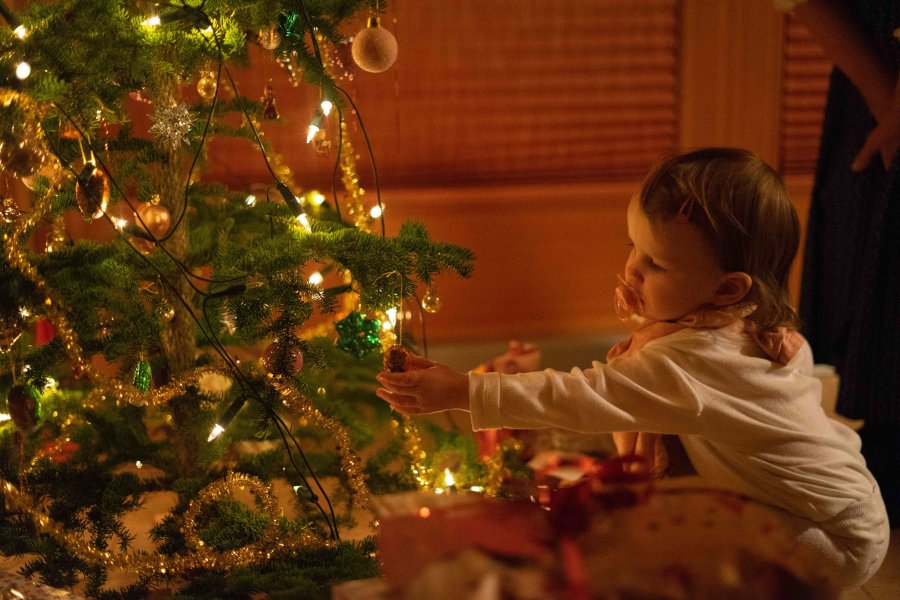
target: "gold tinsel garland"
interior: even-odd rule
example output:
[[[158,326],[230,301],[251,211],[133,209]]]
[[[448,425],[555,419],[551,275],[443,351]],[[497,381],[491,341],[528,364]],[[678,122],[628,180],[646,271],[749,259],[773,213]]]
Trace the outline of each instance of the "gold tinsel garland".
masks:
[[[3,491],[7,510],[20,512],[28,517],[39,532],[52,538],[85,563],[112,569],[126,569],[143,576],[180,574],[193,569],[231,569],[260,564],[277,556],[284,556],[301,549],[333,546],[334,542],[326,540],[307,531],[280,538],[277,511],[277,502],[270,487],[257,478],[245,474],[233,473],[205,487],[191,503],[183,518],[182,532],[193,554],[169,556],[156,552],[114,552],[95,548],[82,536],[68,532],[58,523],[49,517],[28,494],[0,476],[0,487]],[[238,549],[220,552],[208,547],[200,540],[196,530],[196,520],[203,505],[221,500],[228,495],[247,488],[254,494],[269,517],[270,523],[260,540]]]
[[[308,531],[303,531],[292,536],[284,537],[280,535],[278,503],[273,494],[271,486],[252,476],[239,473],[231,473],[221,480],[212,483],[202,490],[201,494],[189,503],[189,507],[184,514],[182,530],[187,546],[191,549],[192,557],[201,566],[208,569],[233,568],[263,563],[279,555],[284,555],[302,548],[319,547],[333,544]],[[261,505],[268,519],[268,525],[260,540],[237,549],[224,552],[217,551],[205,544],[199,537],[196,527],[196,522],[203,505],[216,502],[233,495],[235,491],[248,489]]]
[[[435,486],[435,475],[433,469],[428,469],[424,462],[428,455],[423,448],[420,434],[417,427],[409,416],[403,415],[401,421],[392,420],[392,426],[402,439],[404,449],[410,461],[410,470],[416,482],[420,489],[427,489]]]
[[[283,404],[297,420],[303,419],[329,432],[338,454],[342,470],[347,478],[350,489],[358,500],[361,507],[368,508],[371,504],[371,499],[360,464],[360,459],[353,451],[348,430],[336,420],[324,415],[295,389],[282,376],[271,376],[272,385],[280,394]]]
[[[364,231],[369,231],[370,214],[366,211],[363,201],[365,191],[359,184],[359,179],[356,167],[355,151],[349,138],[349,133],[345,121],[341,120],[340,126],[341,132],[340,166],[342,173],[342,182],[346,191],[345,199],[345,209],[356,227]]]

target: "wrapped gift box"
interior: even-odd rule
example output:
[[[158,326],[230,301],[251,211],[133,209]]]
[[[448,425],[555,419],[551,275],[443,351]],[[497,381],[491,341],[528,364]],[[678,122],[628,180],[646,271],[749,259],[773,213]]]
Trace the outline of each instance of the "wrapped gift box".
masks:
[[[475,494],[408,493],[379,498],[376,511],[381,522],[378,545],[384,578],[341,590],[340,600],[375,599],[436,600],[466,598],[476,600],[518,600],[640,597],[644,598],[827,599],[839,596],[813,558],[796,545],[793,534],[772,509],[732,492],[704,487],[699,479],[678,479],[650,482],[628,474],[619,463],[596,465],[580,457],[543,457],[537,465],[536,489],[542,501],[489,499]],[[597,473],[614,476],[605,483]],[[541,484],[550,489],[540,493]]]

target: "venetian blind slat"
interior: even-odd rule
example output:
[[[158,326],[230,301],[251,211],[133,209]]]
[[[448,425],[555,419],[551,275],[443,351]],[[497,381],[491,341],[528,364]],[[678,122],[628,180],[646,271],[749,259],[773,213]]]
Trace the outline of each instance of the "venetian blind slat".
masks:
[[[569,0],[561,3],[542,0],[457,0],[449,3],[399,2],[393,5],[401,53],[394,71],[382,75],[391,85],[381,85],[392,105],[377,109],[383,122],[394,119],[393,138],[379,153],[379,168],[387,185],[438,185],[463,181],[471,183],[595,180],[599,181],[641,177],[658,157],[674,150],[677,138],[677,0]],[[374,94],[368,82],[358,90],[364,94]],[[416,28],[416,36],[403,36],[406,28]],[[364,98],[371,108],[373,97]]]
[[[818,151],[822,120],[827,93],[829,77],[832,67],[821,48],[802,23],[786,16],[784,62],[782,80],[781,157],[781,171],[786,174],[810,174],[814,172]]]

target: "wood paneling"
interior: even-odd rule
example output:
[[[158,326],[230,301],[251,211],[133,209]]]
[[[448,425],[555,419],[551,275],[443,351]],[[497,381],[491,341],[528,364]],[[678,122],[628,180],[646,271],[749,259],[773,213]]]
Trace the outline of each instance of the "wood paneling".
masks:
[[[686,149],[713,145],[738,146],[752,150],[772,165],[779,165],[779,115],[782,15],[774,10],[772,0],[684,0],[682,12],[680,147]]]
[[[469,281],[450,276],[437,278],[436,290],[445,302],[438,314],[428,316],[429,337],[437,341],[495,339],[609,331],[625,329],[614,314],[613,297],[617,273],[622,272],[628,251],[625,215],[627,204],[638,185],[624,184],[555,184],[544,185],[397,190],[385,190],[389,234],[398,230],[400,220],[408,218],[425,222],[434,238],[470,247],[476,255],[475,272]]]

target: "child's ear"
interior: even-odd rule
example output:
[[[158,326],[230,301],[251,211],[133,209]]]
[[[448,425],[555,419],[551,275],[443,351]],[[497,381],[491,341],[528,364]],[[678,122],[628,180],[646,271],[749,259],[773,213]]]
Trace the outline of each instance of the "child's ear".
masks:
[[[743,300],[749,291],[752,285],[752,278],[747,273],[741,272],[730,272],[723,276],[715,293],[714,303],[719,306],[727,306],[735,304]]]

